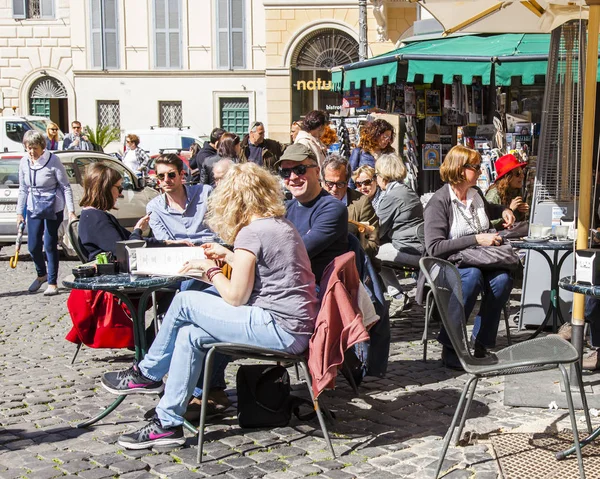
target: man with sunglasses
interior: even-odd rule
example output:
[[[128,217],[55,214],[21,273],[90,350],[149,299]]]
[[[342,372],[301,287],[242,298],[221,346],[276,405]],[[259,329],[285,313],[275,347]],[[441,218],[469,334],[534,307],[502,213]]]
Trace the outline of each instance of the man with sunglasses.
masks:
[[[82,127],[80,121],[73,121],[71,124],[72,132],[68,134],[64,137],[63,144],[63,150],[80,150],[93,151],[94,149],[92,144],[89,140],[87,136],[82,135]]]
[[[155,237],[160,240],[185,240],[195,243],[201,242],[205,239],[213,234],[204,223],[204,217],[207,207],[208,196],[212,190],[210,186],[201,184],[195,185],[184,185],[185,175],[183,161],[176,155],[171,153],[160,156],[155,163],[156,175],[163,193],[150,201],[147,206],[146,211],[151,214],[149,223]]]
[[[286,205],[287,209],[286,218],[293,223],[301,235],[311,261],[311,266],[318,285],[325,268],[334,258],[348,251],[348,212],[344,204],[329,194],[321,187],[320,178],[320,169],[317,163],[317,158],[310,147],[297,143],[287,147],[277,165],[285,186],[289,190],[293,197]]]
[[[245,135],[241,143],[240,162],[250,161],[265,167],[275,173],[275,165],[282,153],[283,147],[278,141],[265,138],[265,128],[262,122],[256,121],[250,127],[249,133]]]
[[[348,188],[348,182],[351,177],[349,161],[337,154],[332,154],[324,161],[322,175],[324,189],[340,201],[348,208],[348,220],[366,225],[361,233],[356,224],[349,224],[348,231],[358,237],[367,255],[373,260],[377,254],[379,247],[378,231],[379,227],[379,220],[369,198],[356,190]]]

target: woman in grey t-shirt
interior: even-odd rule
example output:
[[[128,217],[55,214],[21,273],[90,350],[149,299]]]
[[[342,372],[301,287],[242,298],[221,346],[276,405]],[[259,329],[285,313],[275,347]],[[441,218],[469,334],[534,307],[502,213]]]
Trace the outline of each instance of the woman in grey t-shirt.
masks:
[[[176,296],[148,353],[141,362],[127,370],[104,374],[102,381],[104,387],[115,394],[166,392],[156,408],[156,416],[138,431],[120,437],[118,443],[125,448],[137,449],[159,445],[176,445],[185,443],[182,426],[184,413],[202,370],[205,355],[212,342],[228,342],[246,344],[300,354],[306,350],[313,330],[318,309],[314,277],[309,258],[301,238],[292,224],[283,217],[285,210],[278,179],[252,162],[232,166],[210,198],[206,217],[208,226],[228,244],[234,244],[234,252],[215,244],[204,245],[208,259],[191,261],[182,268],[183,273],[200,273],[213,284],[220,296],[194,291],[186,291]],[[227,262],[232,268],[231,279],[226,278],[216,260]],[[169,377],[165,388],[161,379],[168,373]]]

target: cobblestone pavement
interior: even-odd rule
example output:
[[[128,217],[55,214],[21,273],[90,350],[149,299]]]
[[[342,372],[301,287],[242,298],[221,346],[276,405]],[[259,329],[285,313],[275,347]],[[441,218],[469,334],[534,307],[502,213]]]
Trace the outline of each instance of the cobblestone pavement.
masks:
[[[186,445],[179,449],[127,451],[115,444],[118,436],[139,426],[146,411],[157,403],[153,396],[129,396],[118,410],[90,429],[74,429],[75,423],[92,416],[115,398],[100,387],[99,378],[103,372],[127,367],[133,358],[129,351],[83,349],[74,365],[69,364],[75,348],[63,339],[71,324],[66,307],[67,292],[47,299],[40,293],[32,295],[26,291],[35,274],[32,262],[24,256],[15,271],[10,269],[7,259],[8,247],[0,257],[0,371],[2,390],[0,397],[0,479],[23,477],[41,479],[73,474],[86,479],[117,478],[154,478],[223,477],[237,479],[264,477],[269,479],[314,476],[335,479],[353,478],[428,478],[433,476],[442,438],[451,420],[465,377],[442,367],[436,341],[430,341],[428,362],[421,362],[423,310],[415,305],[392,323],[392,347],[388,374],[384,379],[366,378],[357,398],[341,376],[336,390],[325,393],[325,401],[338,418],[330,428],[337,459],[330,458],[316,420],[306,423],[293,419],[289,426],[272,430],[241,430],[237,425],[234,407],[225,416],[211,420],[208,431],[205,463],[196,464],[196,438],[189,433]],[[488,437],[491,432],[519,430],[542,432],[550,427],[559,430],[569,427],[567,411],[504,407],[503,402],[503,380],[480,381],[465,432],[472,439],[469,446],[449,449],[443,470],[453,470],[445,477],[489,479],[499,477],[499,470]],[[237,363],[232,363],[227,370],[230,398],[235,401],[235,372]],[[61,277],[69,272],[75,262],[61,262]],[[296,385],[296,394],[306,394],[306,388]]]

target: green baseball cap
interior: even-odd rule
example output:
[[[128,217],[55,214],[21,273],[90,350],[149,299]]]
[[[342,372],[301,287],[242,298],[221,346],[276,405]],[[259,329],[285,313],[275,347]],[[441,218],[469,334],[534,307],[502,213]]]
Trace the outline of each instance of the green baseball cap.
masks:
[[[294,143],[286,148],[283,154],[276,163],[278,164],[283,161],[288,161],[301,162],[308,158],[317,161],[316,155],[314,153],[311,148],[303,144],[298,143]]]

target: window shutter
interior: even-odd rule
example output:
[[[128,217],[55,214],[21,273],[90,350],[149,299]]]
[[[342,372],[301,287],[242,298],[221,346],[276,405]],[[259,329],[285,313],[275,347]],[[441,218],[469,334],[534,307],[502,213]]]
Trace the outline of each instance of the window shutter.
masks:
[[[100,4],[101,0],[90,0],[91,26],[91,64],[92,68],[102,68],[102,50],[103,46],[102,37],[102,29],[101,6]]]
[[[26,1],[28,0],[13,0],[13,18],[18,19],[23,19],[27,18],[27,10]]]
[[[245,59],[244,24],[244,0],[231,0],[231,56],[231,68],[245,68]]]
[[[109,68],[116,69],[119,67],[118,34],[117,1],[118,0],[104,0],[104,49],[105,59],[104,66],[107,70]]]
[[[180,4],[180,0],[155,0],[154,4],[155,10],[155,61],[156,67],[163,68],[181,68],[181,38],[180,31],[181,27]]]
[[[41,0],[40,3],[40,17],[44,19],[54,19],[55,17],[54,6],[55,0]]]
[[[218,0],[217,9],[217,43],[218,41],[217,50],[217,68],[230,68],[229,59],[229,0]]]

